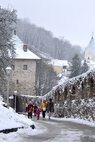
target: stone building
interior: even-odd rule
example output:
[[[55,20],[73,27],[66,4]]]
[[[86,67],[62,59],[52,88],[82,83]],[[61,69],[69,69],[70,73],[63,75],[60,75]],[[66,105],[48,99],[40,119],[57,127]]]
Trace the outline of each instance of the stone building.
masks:
[[[13,95],[15,90],[17,90],[18,93],[16,94],[21,95],[28,95],[35,96],[35,91],[36,75],[36,64],[37,60],[39,60],[41,59],[27,48],[27,45],[24,45],[22,41],[16,36],[18,35],[14,35],[13,38],[14,46],[16,54],[14,58],[14,61],[12,65],[12,73],[10,83],[10,94]]]

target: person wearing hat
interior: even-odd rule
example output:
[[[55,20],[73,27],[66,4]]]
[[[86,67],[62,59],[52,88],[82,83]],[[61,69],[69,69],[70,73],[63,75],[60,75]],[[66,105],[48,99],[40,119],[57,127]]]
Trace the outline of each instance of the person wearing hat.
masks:
[[[53,103],[51,98],[50,97],[48,104],[47,102],[46,109],[48,114],[49,120],[51,116],[51,112],[52,114],[54,111],[54,103]]]

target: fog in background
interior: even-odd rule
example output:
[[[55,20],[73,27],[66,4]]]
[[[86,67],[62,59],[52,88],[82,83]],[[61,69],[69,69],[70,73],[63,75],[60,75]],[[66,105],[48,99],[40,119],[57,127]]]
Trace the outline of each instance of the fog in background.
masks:
[[[25,18],[29,19],[31,23],[36,25],[40,27],[44,27],[45,29],[50,31],[52,32],[54,36],[67,39],[68,40],[73,44],[77,44],[83,47],[87,46],[89,41],[91,37],[92,32],[95,33],[95,16],[94,18],[95,10],[95,0],[26,0],[0,0],[0,3],[1,7],[12,8],[10,9],[14,8],[17,10],[18,18]]]

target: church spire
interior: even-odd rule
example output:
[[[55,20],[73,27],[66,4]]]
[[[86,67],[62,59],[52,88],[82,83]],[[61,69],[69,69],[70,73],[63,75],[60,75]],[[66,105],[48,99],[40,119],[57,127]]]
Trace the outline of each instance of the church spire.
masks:
[[[94,35],[92,31],[92,35],[91,39],[93,40],[94,39],[93,36]]]
[[[91,37],[91,38],[89,43],[86,49],[85,50],[85,58],[87,62],[89,58],[91,60],[94,61],[95,61],[95,44],[94,40],[93,31]]]
[[[94,39],[93,35],[94,35],[92,31],[92,36],[90,41],[90,45],[93,41],[94,43]]]

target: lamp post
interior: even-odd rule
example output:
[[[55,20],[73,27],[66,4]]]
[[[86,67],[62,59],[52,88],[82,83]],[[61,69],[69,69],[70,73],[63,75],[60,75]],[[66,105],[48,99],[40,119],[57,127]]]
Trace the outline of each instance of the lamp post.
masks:
[[[15,90],[14,93],[14,97],[15,105],[14,103],[15,107],[15,113],[16,111],[16,100],[17,90]]]
[[[10,80],[11,71],[12,71],[11,67],[8,66],[6,69],[7,76],[8,76],[7,89],[7,108],[9,108],[9,94],[10,82],[9,84]]]

